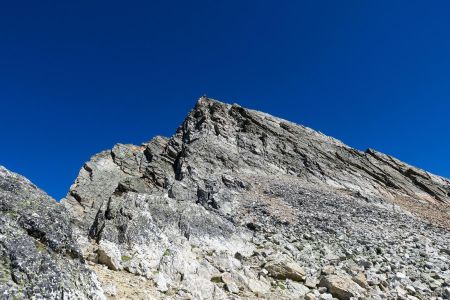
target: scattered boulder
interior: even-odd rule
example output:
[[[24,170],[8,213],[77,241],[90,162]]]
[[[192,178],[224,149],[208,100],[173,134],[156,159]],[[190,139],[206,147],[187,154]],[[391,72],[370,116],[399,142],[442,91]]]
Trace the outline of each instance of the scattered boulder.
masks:
[[[313,293],[310,293],[306,294],[304,299],[307,300],[315,300],[317,299],[315,295]]]
[[[237,294],[238,292],[239,294],[239,289],[235,281],[232,277],[230,273],[226,272],[221,275],[221,279],[223,283],[224,283],[226,288],[229,292]]]
[[[121,262],[120,250],[118,249],[116,244],[110,242],[105,240],[100,242],[97,252],[98,257],[97,259],[99,264],[102,264],[106,266],[110,269],[116,271],[117,271],[122,269]]]
[[[368,284],[366,276],[361,272],[358,273],[358,274],[353,277],[353,281],[354,281],[363,288],[366,289],[370,288],[369,287],[369,284]]]
[[[326,265],[328,266],[324,266],[321,271],[322,275],[330,275],[334,273],[335,271],[335,267],[330,265]]]
[[[294,281],[288,279],[287,281],[286,279],[286,288],[291,291],[293,292],[291,293],[297,297],[302,297],[306,295],[306,294],[310,292],[310,289],[304,285],[298,282]]]
[[[166,279],[163,274],[159,273],[154,277],[154,280],[158,291],[163,292],[167,292],[169,288],[168,287],[168,283]]]
[[[306,277],[305,282],[305,286],[309,288],[316,288],[316,287],[318,283],[315,277]]]
[[[264,282],[251,278],[247,280],[247,286],[249,290],[259,297],[262,297],[267,294],[270,289],[270,285]]]
[[[296,281],[303,281],[305,278],[306,272],[301,266],[294,262],[288,262],[277,260],[279,261],[274,261],[267,263],[264,267],[268,272],[271,277],[278,279],[290,279]]]
[[[239,289],[237,285],[233,282],[229,282],[231,283],[226,283],[225,286],[228,291],[232,293],[237,294],[239,293]]]
[[[364,294],[365,290],[350,278],[342,276],[334,275],[328,275],[330,276],[323,277],[318,286],[326,287],[329,292],[334,296],[341,300],[351,300],[352,297],[358,297]]]

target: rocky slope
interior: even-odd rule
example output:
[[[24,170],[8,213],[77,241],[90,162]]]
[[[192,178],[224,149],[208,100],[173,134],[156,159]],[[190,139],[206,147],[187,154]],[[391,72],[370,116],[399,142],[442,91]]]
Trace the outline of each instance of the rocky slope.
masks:
[[[95,155],[85,164],[61,205],[53,204],[57,209],[70,211],[70,219],[63,214],[64,224],[69,223],[86,264],[77,258],[77,262],[93,271],[101,284],[104,295],[113,299],[334,299],[448,299],[450,295],[450,181],[413,167],[389,156],[370,149],[365,152],[355,150],[334,139],[312,130],[266,114],[202,97],[172,138],[157,137],[139,146],[118,144],[112,149]],[[87,290],[83,294],[94,298],[95,292]]]
[[[103,292],[94,273],[86,268],[78,246],[73,238],[69,215],[65,209],[26,179],[1,167],[0,169],[0,299],[88,299],[105,299]]]

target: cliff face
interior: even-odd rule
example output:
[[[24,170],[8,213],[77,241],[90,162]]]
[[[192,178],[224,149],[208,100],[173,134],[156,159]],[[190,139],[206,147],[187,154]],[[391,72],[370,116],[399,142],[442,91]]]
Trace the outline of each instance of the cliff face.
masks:
[[[5,169],[0,167],[0,294],[2,299],[26,299],[30,298],[41,299],[70,299],[81,298],[104,299],[103,292],[94,274],[86,268],[78,246],[73,238],[69,215],[65,209],[26,179]]]
[[[95,155],[83,167],[62,204],[53,204],[57,209],[69,211],[71,216],[62,218],[70,227],[88,267],[97,275],[106,296],[113,298],[158,299],[241,299],[256,298],[279,299],[350,299],[360,297],[371,299],[435,299],[450,297],[450,231],[450,181],[413,167],[375,150],[357,151],[332,138],[305,127],[259,112],[201,97],[173,137],[157,137],[139,146],[118,144],[112,149]]]

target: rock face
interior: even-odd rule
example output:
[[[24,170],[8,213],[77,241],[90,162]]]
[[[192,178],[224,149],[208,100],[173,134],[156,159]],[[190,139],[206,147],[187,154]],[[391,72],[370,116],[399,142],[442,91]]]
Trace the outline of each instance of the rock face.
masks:
[[[64,208],[27,180],[20,176],[0,167],[0,293],[2,299],[28,299],[33,297],[39,299],[72,299],[79,298],[104,299],[103,292],[94,274],[85,266],[78,247],[72,236],[72,232],[69,215]]]
[[[94,270],[108,298],[153,299],[352,299],[360,296],[369,299],[445,299],[450,285],[450,213],[450,181],[405,164],[394,158],[370,149],[364,152],[355,150],[334,139],[313,130],[266,114],[202,97],[172,137],[157,137],[139,146],[119,144],[94,156],[83,167],[62,204],[70,213],[70,219],[62,216],[64,222],[70,223],[76,241],[87,264],[79,267]]]

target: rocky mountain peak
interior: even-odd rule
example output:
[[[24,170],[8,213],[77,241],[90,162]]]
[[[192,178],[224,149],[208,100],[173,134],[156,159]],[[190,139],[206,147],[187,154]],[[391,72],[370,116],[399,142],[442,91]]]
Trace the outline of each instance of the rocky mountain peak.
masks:
[[[179,151],[178,163],[182,162],[183,155],[198,155],[200,147],[213,147],[217,159],[229,165],[234,162],[234,169],[256,169],[269,174],[288,174],[329,185],[362,193],[384,197],[386,192],[393,198],[402,193],[414,198],[450,203],[449,190],[449,181],[408,165],[394,158],[371,149],[366,150],[365,153],[352,149],[341,142],[308,128],[259,112],[243,108],[238,105],[228,105],[215,100],[202,97],[180,127],[172,140],[171,146]],[[223,165],[222,170],[231,167]]]
[[[248,299],[257,298],[280,299],[354,299],[365,297],[369,299],[442,299],[450,294],[449,243],[450,181],[406,164],[394,158],[371,149],[361,152],[312,129],[257,111],[201,97],[172,137],[156,137],[140,145],[119,144],[94,156],[84,165],[66,197],[57,208],[71,213],[63,217],[69,224],[80,255],[101,283],[104,294],[111,298],[160,299]]]

